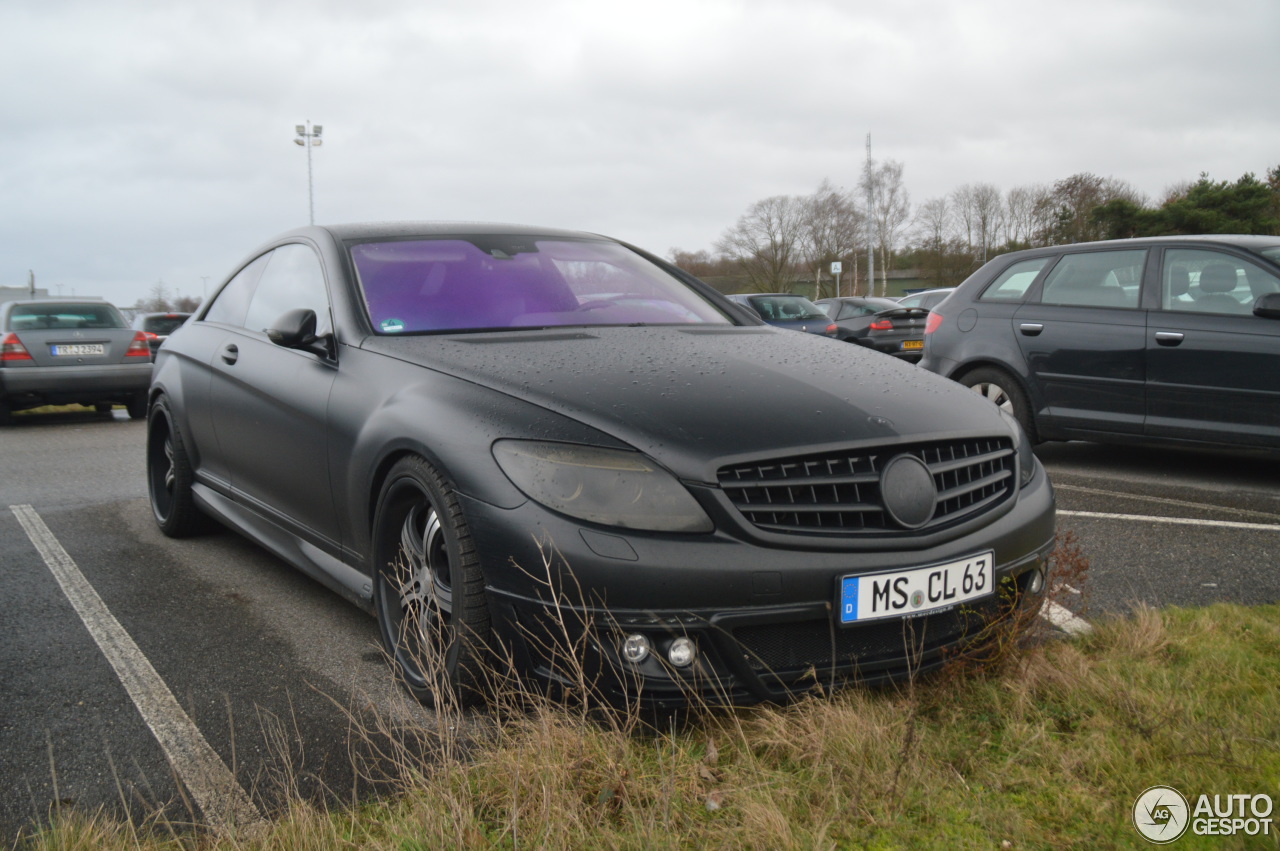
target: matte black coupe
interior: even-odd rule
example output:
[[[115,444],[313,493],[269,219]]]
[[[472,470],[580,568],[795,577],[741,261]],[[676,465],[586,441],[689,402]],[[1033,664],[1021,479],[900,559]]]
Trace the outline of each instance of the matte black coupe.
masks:
[[[869,682],[935,666],[1001,614],[1038,605],[1054,529],[1053,490],[1015,420],[962,386],[877,354],[770,327],[674,266],[623,243],[588,234],[529,228],[405,223],[303,228],[252,251],[204,307],[159,349],[150,398],[147,477],[155,518],[166,535],[189,535],[216,517],[376,614],[386,648],[407,688],[423,701],[482,701],[494,677],[514,672],[536,683],[654,704],[759,702],[854,678]]]

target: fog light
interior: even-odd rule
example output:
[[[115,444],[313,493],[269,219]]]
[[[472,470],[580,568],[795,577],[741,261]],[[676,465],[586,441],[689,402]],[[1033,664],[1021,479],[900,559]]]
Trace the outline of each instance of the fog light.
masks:
[[[1040,569],[1036,569],[1027,587],[1028,592],[1033,595],[1039,595],[1043,592],[1045,585],[1045,581],[1044,572]]]
[[[682,637],[674,640],[669,647],[667,653],[668,661],[675,667],[683,668],[693,663],[697,655],[697,649],[695,643],[687,637]]]
[[[621,654],[626,661],[634,664],[638,664],[646,659],[651,651],[651,644],[648,638],[642,634],[632,634],[625,637],[620,648]]]

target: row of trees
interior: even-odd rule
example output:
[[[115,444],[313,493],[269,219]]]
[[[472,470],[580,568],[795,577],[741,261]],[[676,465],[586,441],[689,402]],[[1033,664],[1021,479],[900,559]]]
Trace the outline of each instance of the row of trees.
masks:
[[[137,311],[146,312],[176,312],[193,313],[199,306],[202,300],[192,295],[171,294],[166,284],[160,279],[150,290],[147,297],[138,300],[134,307]]]
[[[714,252],[671,249],[670,260],[701,277],[732,276],[754,291],[789,291],[797,280],[813,282],[815,297],[837,293],[829,264],[840,260],[846,276],[838,288],[845,294],[886,294],[890,269],[914,269],[933,286],[954,286],[988,259],[1006,251],[1047,245],[1164,234],[1219,233],[1280,234],[1280,165],[1271,169],[1263,181],[1248,173],[1235,182],[1213,182],[1203,173],[1198,180],[1172,187],[1154,204],[1127,182],[1083,172],[1052,183],[1022,186],[1003,192],[993,184],[965,184],[944,197],[931,199],[913,208],[903,181],[903,164],[893,161],[869,162],[856,190],[837,189],[827,179],[809,196],[778,195],[755,202],[715,243]],[[876,280],[866,280],[868,246],[875,254]]]

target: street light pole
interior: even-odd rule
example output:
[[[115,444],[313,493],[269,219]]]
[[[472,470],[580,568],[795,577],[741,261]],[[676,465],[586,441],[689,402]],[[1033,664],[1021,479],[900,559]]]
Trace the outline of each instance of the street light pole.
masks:
[[[308,119],[305,125],[296,125],[296,133],[295,144],[303,146],[307,149],[308,182],[310,225],[314,225],[314,198],[312,172],[312,158],[311,149],[322,144],[322,125],[312,125]]]

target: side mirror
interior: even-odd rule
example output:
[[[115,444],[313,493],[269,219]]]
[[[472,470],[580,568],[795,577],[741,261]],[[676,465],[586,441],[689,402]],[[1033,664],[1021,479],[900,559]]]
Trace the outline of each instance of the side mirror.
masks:
[[[305,351],[329,358],[333,357],[330,343],[332,339],[332,335],[316,336],[317,318],[314,310],[298,308],[287,312],[279,317],[265,332],[272,343],[287,348]]]
[[[1267,293],[1257,298],[1254,304],[1253,311],[1253,315],[1265,318],[1280,319],[1280,293]]]

